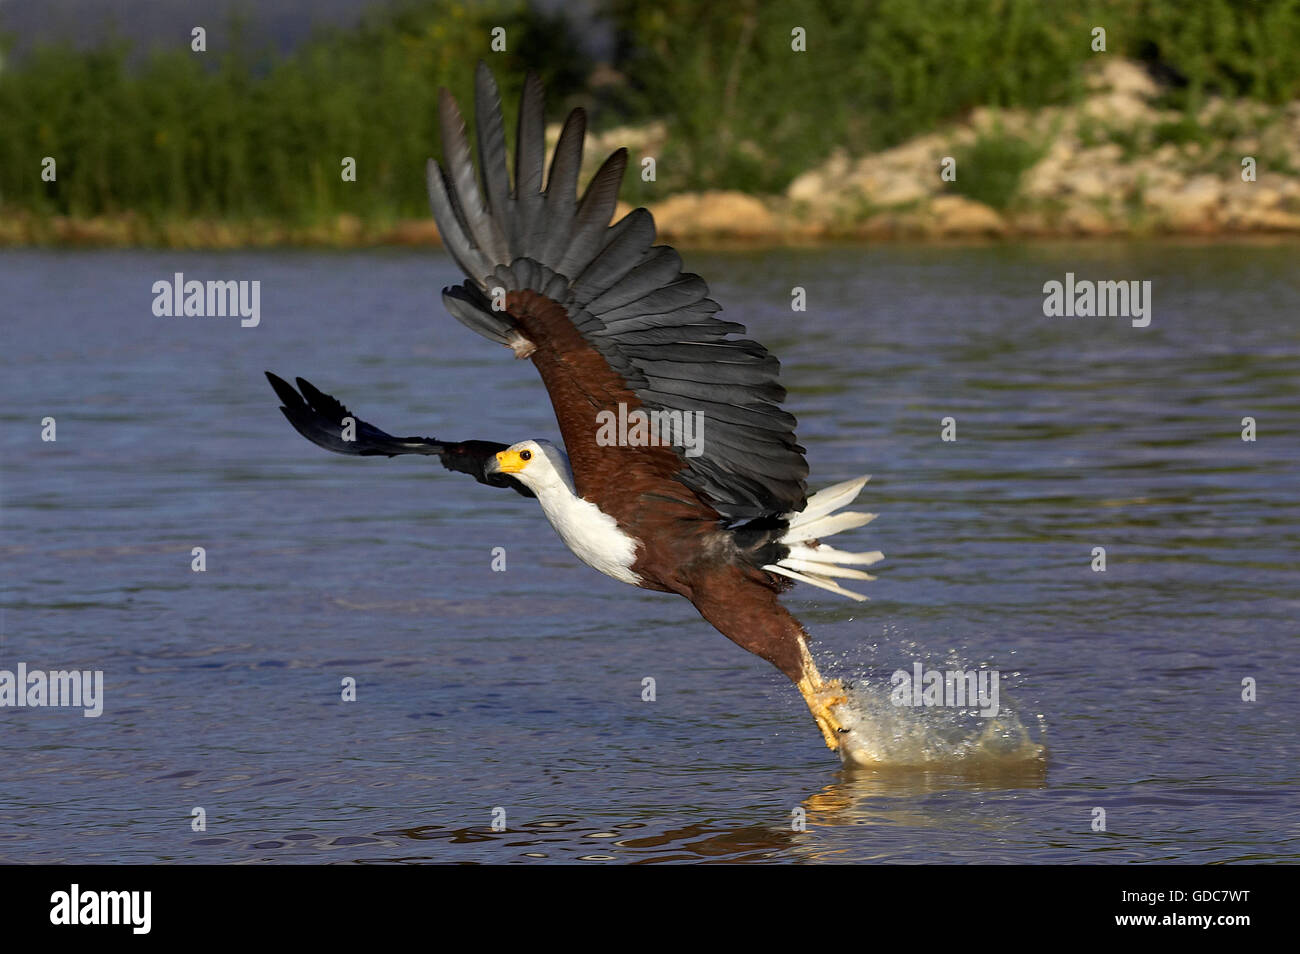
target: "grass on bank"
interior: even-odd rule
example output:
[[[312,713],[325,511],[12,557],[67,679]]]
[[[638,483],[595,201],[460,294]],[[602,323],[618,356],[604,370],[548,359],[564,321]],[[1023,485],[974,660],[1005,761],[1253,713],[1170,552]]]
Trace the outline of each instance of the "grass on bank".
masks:
[[[278,221],[298,229],[351,216],[366,224],[426,217],[422,163],[437,150],[436,93],[445,84],[468,106],[474,63],[481,57],[493,64],[507,102],[507,138],[513,140],[513,108],[525,69],[539,69],[548,85],[551,121],[570,105],[587,105],[596,129],[661,120],[668,128],[654,183],[630,172],[623,196],[633,203],[657,201],[677,191],[721,188],[773,194],[840,147],[857,156],[897,144],[980,107],[1029,108],[1071,101],[1082,95],[1083,67],[1097,56],[1129,56],[1147,63],[1167,84],[1167,104],[1193,117],[1212,93],[1278,103],[1300,97],[1300,0],[1080,0],[1069,5],[1030,0],[741,0],[730,5],[683,0],[605,0],[596,7],[615,38],[611,67],[593,72],[577,23],[522,0],[408,0],[372,12],[357,30],[323,32],[288,56],[276,57],[237,37],[228,49],[192,54],[187,41],[136,63],[121,42],[85,52],[64,48],[40,50],[0,70],[0,216],[96,218],[130,213],[148,220]],[[972,146],[959,179],[956,190],[1002,208],[1033,146],[993,136]],[[1150,142],[1178,141],[1205,134],[1188,119],[1151,131]],[[490,28],[505,27],[509,52],[490,51]],[[57,160],[57,182],[43,182],[39,174],[46,156]],[[1107,30],[1107,53],[1092,52],[1092,29]],[[342,158],[356,159],[357,182],[341,180]],[[1151,149],[1145,132],[1125,148]],[[791,49],[800,30],[805,52]]]

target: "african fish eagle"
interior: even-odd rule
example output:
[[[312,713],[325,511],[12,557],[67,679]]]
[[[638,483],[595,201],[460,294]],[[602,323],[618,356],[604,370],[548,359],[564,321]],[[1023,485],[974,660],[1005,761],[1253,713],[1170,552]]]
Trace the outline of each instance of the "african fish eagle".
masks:
[[[819,542],[832,534],[866,524],[874,515],[841,510],[858,496],[867,476],[807,495],[805,450],[795,441],[795,417],[777,407],[785,399],[776,358],[754,340],[736,337],[745,326],[718,319],[704,279],[683,271],[677,251],[657,244],[652,214],[638,207],[610,226],[628,154],[620,148],[602,163],[580,200],[576,196],[586,125],[584,109],[573,109],[563,126],[544,186],[544,93],[537,75],[527,76],[519,109],[513,183],[509,174],[499,90],[490,70],[480,62],[476,76],[478,179],[459,107],[444,88],[438,104],[445,162],[428,161],[428,193],[441,240],[468,280],[442,291],[445,306],[462,324],[535,364],[554,408],[564,448],[540,439],[510,444],[395,437],[355,417],[339,402],[298,377],[298,389],[268,372],[286,417],[302,436],[331,451],[355,455],[426,454],[482,483],[533,496],[562,540],[582,562],[622,582],[687,598],[722,635],[770,662],[796,684],[831,750],[853,741],[833,709],[846,701],[840,681],[822,679],[809,652],[807,632],[777,599],[796,580],[859,600],[866,599],[834,581],[874,579],[858,568],[882,560],[881,552],[847,553]],[[702,414],[703,431],[698,454],[662,441],[601,440],[602,414]]]

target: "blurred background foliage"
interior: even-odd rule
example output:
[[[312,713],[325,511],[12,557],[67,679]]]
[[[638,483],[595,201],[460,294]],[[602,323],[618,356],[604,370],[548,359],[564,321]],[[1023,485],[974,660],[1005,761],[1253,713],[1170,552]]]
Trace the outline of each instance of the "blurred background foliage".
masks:
[[[719,4],[687,0],[603,0],[597,13],[614,37],[611,62],[594,63],[577,21],[521,0],[498,0],[470,5],[449,0],[409,0],[373,10],[357,29],[322,31],[287,55],[273,54],[235,29],[230,47],[192,54],[187,42],[138,62],[120,38],[90,50],[40,48],[0,69],[0,207],[41,215],[89,216],[130,211],[146,216],[239,218],[264,215],[299,223],[346,212],[371,221],[425,216],[423,160],[438,153],[436,90],[445,84],[467,107],[475,61],[487,59],[503,88],[512,139],[514,106],[525,69],[537,69],[547,84],[552,123],[568,105],[587,105],[596,129],[663,122],[668,136],[657,156],[658,182],[628,175],[625,197],[641,202],[685,189],[728,188],[760,193],[777,191],[839,147],[857,155],[886,148],[981,106],[1032,107],[1072,101],[1083,94],[1083,65],[1098,54],[1140,59],[1168,85],[1168,102],[1192,115],[1211,93],[1283,103],[1300,95],[1300,0],[797,0]],[[43,183],[38,174],[44,155],[58,159],[58,182]],[[506,27],[509,53],[491,53],[489,30]],[[1090,31],[1097,25],[1107,30],[1107,54],[1092,53]],[[791,29],[806,29],[808,53],[791,54]],[[355,157],[359,179],[342,183],[340,160]],[[1185,135],[1204,134],[1189,120]]]

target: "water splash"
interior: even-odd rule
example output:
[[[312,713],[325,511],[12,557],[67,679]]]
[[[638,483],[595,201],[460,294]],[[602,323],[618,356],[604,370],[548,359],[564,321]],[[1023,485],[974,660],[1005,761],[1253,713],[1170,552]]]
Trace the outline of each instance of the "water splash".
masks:
[[[932,707],[897,705],[891,701],[891,687],[886,680],[860,679],[848,692],[848,700],[834,709],[844,728],[850,730],[841,743],[841,757],[846,767],[881,768],[930,768],[939,766],[962,771],[986,771],[1046,759],[1045,725],[1041,717],[1022,719],[1008,693],[1003,689],[997,716],[983,717],[977,710],[938,706]]]

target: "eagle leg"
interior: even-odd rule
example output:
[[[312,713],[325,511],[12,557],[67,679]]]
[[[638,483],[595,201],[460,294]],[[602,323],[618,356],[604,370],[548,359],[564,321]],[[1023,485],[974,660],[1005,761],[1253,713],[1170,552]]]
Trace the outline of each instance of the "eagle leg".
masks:
[[[801,625],[778,601],[775,591],[758,584],[737,568],[729,568],[703,581],[698,581],[689,596],[703,617],[723,634],[743,648],[767,660],[791,679],[801,693],[829,749],[840,750],[842,737],[848,732],[832,710],[848,700],[840,679],[823,680],[808,649],[808,635]]]
[[[847,732],[832,711],[833,707],[847,702],[847,697],[842,683],[839,679],[823,680],[806,646],[806,640],[801,639],[799,643],[802,657],[803,673],[796,684],[821,732],[828,748],[834,751],[839,749],[841,735]]]

